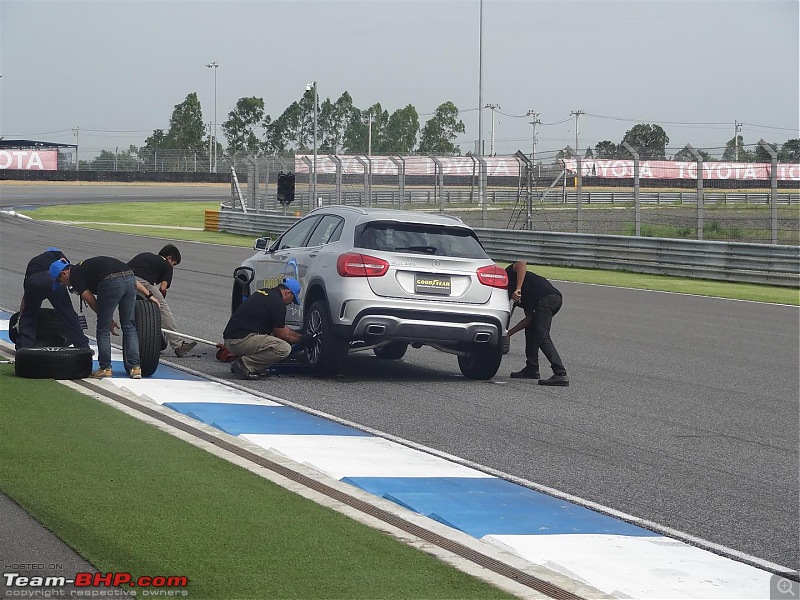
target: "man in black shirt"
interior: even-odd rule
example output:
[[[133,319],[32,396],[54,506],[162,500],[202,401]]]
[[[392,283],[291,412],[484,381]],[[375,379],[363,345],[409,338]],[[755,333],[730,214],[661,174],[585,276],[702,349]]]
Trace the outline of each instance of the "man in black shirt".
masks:
[[[512,378],[538,379],[540,385],[557,386],[569,386],[569,380],[563,363],[550,337],[550,331],[552,320],[562,306],[562,295],[547,279],[527,270],[526,261],[518,261],[506,268],[509,281],[507,293],[516,306],[522,306],[526,316],[508,331],[509,338],[516,333],[524,329],[526,341],[526,366],[521,370],[510,374]],[[540,379],[538,355],[540,349],[551,364],[553,375],[547,380]]]
[[[165,299],[168,289],[171,285],[173,273],[173,267],[181,263],[181,255],[177,247],[172,244],[167,244],[156,254],[148,252],[138,254],[132,259],[128,263],[136,278],[159,302],[161,310],[161,321],[163,328],[173,331],[177,331],[177,326],[172,311]],[[197,342],[181,340],[176,334],[165,334],[166,339],[178,358],[183,357],[196,346]]]
[[[317,341],[310,335],[301,335],[285,325],[286,306],[292,302],[299,304],[300,283],[297,279],[289,278],[274,288],[260,288],[236,309],[225,328],[223,335],[225,347],[238,357],[231,366],[231,371],[244,379],[257,379],[268,375],[266,370],[269,366],[282,360],[289,356],[292,344],[299,344],[303,347],[312,347]]]
[[[17,349],[28,348],[34,345],[37,335],[37,321],[42,302],[47,299],[64,322],[70,343],[77,348],[89,348],[89,340],[83,332],[66,287],[60,286],[55,290],[49,273],[50,265],[57,260],[67,258],[59,248],[49,247],[45,252],[34,257],[28,263],[24,277],[23,290],[18,326],[19,335],[15,345]]]
[[[114,312],[118,308],[122,332],[125,361],[125,369],[132,379],[141,379],[141,373],[138,338],[135,323],[135,306],[137,290],[158,305],[158,301],[154,297],[143,285],[137,282],[133,273],[126,264],[114,258],[103,256],[98,256],[70,266],[63,258],[51,264],[49,271],[55,288],[62,284],[73,288],[97,315],[96,334],[98,353],[99,369],[91,374],[92,378],[112,377],[110,336],[119,325],[113,320]]]

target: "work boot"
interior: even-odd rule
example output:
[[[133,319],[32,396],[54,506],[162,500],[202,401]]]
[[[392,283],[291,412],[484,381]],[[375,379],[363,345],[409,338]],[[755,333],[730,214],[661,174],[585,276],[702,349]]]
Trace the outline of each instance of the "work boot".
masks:
[[[142,377],[142,372],[140,367],[139,366],[135,366],[130,369],[129,375],[131,379],[141,379]]]
[[[90,377],[96,379],[104,378],[108,377],[112,377],[112,368],[108,367],[104,368],[102,367],[91,373]]]
[[[187,354],[193,349],[194,349],[198,342],[193,341],[189,342],[186,341],[182,341],[181,345],[174,349],[176,357],[181,358]]]
[[[540,375],[539,371],[533,368],[527,365],[519,371],[510,373],[510,378],[533,379],[539,379]]]
[[[248,380],[255,380],[259,379],[258,373],[249,371],[242,362],[241,358],[237,358],[231,365],[231,372],[238,375],[241,379]]]
[[[539,380],[539,385],[552,386],[569,386],[569,378],[565,375],[558,375],[554,374],[549,378],[545,380]]]

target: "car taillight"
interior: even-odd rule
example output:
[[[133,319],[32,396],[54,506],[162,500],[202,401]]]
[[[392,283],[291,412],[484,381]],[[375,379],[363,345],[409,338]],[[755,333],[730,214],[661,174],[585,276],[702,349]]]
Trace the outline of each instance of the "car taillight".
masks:
[[[340,276],[345,277],[379,277],[384,275],[388,271],[389,263],[382,259],[359,253],[354,253],[350,252],[339,256],[337,260],[337,271]]]
[[[480,283],[487,286],[506,289],[508,285],[508,279],[506,271],[496,265],[490,265],[488,266],[480,267],[477,271],[477,276]]]

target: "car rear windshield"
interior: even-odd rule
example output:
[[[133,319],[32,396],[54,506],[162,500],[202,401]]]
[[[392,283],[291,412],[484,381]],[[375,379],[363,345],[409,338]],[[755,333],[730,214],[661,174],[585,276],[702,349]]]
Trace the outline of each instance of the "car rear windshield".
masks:
[[[359,226],[355,233],[355,246],[366,249],[390,252],[415,253],[442,256],[480,259],[489,258],[472,230],[457,227],[384,221],[375,221]]]

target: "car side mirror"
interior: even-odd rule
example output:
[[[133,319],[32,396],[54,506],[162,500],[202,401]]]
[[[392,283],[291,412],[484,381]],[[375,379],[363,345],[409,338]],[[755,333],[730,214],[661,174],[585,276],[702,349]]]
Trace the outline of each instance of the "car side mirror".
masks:
[[[271,238],[267,237],[257,238],[253,247],[255,250],[262,251],[266,251],[271,244]]]

